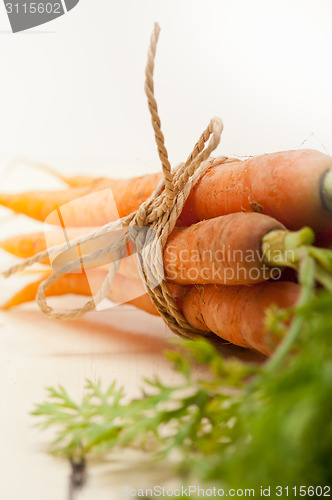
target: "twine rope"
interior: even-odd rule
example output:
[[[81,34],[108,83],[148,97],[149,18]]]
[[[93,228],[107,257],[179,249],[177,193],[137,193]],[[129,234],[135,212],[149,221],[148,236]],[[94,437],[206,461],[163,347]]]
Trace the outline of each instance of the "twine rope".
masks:
[[[127,228],[126,232],[110,244],[87,255],[82,256],[68,263],[60,269],[54,272],[39,285],[36,300],[43,314],[56,319],[75,319],[93,310],[107,295],[119,266],[120,260],[125,253],[128,241],[134,241],[137,247],[139,272],[151,300],[166,323],[176,334],[191,338],[205,333],[189,325],[177,307],[163,273],[163,260],[162,251],[170,234],[174,228],[191,190],[208,169],[217,164],[226,163],[236,160],[223,156],[211,159],[210,155],[218,146],[223,128],[223,124],[220,118],[214,117],[202,134],[185,162],[176,167],[173,172],[169,161],[156,100],[154,94],[154,83],[153,79],[155,55],[160,31],[160,26],[156,22],[151,36],[145,75],[145,90],[159,156],[162,167],[163,177],[152,194],[137,210],[125,217],[91,232],[70,242],[70,248],[122,228]],[[50,286],[64,275],[83,265],[102,258],[110,254],[114,254],[114,260],[111,264],[104,282],[96,295],[79,308],[70,310],[54,309],[47,303],[45,293]],[[68,249],[68,243],[52,247],[10,268],[2,274],[7,277],[22,270]],[[141,228],[148,229],[142,232]]]

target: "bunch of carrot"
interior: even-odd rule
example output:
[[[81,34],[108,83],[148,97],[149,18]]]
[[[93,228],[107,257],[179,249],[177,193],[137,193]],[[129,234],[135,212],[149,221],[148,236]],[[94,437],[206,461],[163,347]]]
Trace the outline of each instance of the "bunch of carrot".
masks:
[[[316,279],[331,291],[332,253],[326,249],[311,246],[316,237],[319,241],[332,227],[332,157],[313,150],[300,150],[275,153],[227,163],[214,164],[194,187],[185,205],[176,227],[170,236],[163,251],[164,271],[177,305],[189,324],[203,332],[211,331],[227,341],[244,347],[253,348],[266,355],[270,355],[280,340],[276,338],[272,341],[265,335],[264,318],[266,308],[274,305],[281,309],[289,309],[295,305],[299,296],[299,287],[295,279],[288,281],[277,271],[286,267],[298,269],[304,247],[316,260]],[[16,212],[43,221],[53,212],[59,213],[64,205],[76,200],[66,212],[66,229],[70,239],[75,237],[82,228],[101,226],[111,221],[114,199],[120,218],[136,210],[152,193],[161,177],[160,173],[127,180],[83,177],[60,177],[69,186],[65,190],[50,192],[35,191],[18,194],[0,194],[0,204]],[[124,259],[109,292],[109,298],[116,302],[127,302],[152,314],[158,314],[143,288],[136,268],[125,264]],[[97,288],[102,282],[107,272],[104,267],[89,270],[89,280],[85,273],[72,273],[65,275],[48,289],[48,295],[60,295],[68,293],[91,295],[91,279]],[[1,248],[20,258],[27,258],[46,249],[45,235],[40,233],[12,237],[0,243]],[[3,306],[9,308],[34,299],[39,282],[28,285]],[[137,298],[126,300],[126,290],[130,290]],[[99,196],[85,197],[97,192]]]

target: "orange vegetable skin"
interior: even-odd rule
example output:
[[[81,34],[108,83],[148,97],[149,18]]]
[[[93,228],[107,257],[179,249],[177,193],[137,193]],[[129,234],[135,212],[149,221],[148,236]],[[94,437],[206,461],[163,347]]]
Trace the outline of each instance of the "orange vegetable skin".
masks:
[[[67,294],[73,294],[91,297],[91,286],[95,289],[96,287],[101,286],[102,282],[106,276],[106,271],[101,269],[89,273],[89,280],[85,274],[80,274],[70,273],[63,276],[46,290],[46,297],[59,296]],[[143,295],[131,300],[127,300],[127,293],[129,288],[132,294],[136,289],[138,296],[142,289],[141,283],[134,279],[127,278],[117,273],[108,294],[108,298],[114,302],[130,304],[153,315],[158,315],[147,294]],[[34,301],[40,284],[50,273],[45,273],[43,277],[37,281],[29,284],[17,293],[0,308],[7,310],[30,301]]]
[[[284,224],[290,229],[298,229],[307,225],[317,232],[321,232],[332,226],[332,213],[324,208],[321,196],[321,185],[325,172],[332,167],[332,157],[314,150],[298,150],[281,152],[254,157],[242,162],[231,163],[211,168],[193,190],[187,202],[181,218],[186,225],[208,218],[241,211],[260,211],[275,218]]]
[[[58,177],[69,186],[74,188],[83,187],[90,187],[97,181],[102,181],[105,179],[101,177],[99,178],[95,178],[88,176],[80,175],[68,177],[62,175],[53,171],[57,176]]]
[[[231,285],[246,284],[252,284],[268,280],[272,275],[272,269],[264,263],[261,246],[263,236],[276,229],[282,230],[286,228],[283,225],[269,216],[255,213],[235,213],[198,223],[186,228],[176,228],[170,236],[164,251],[164,267],[166,276],[169,281],[179,284],[206,284],[210,283]]]
[[[49,288],[46,292],[46,297],[55,296],[59,296],[67,294],[77,294],[87,296],[91,295],[89,283],[85,275],[81,274],[67,274]],[[25,303],[30,302],[35,300],[37,294],[38,288],[42,281],[48,277],[49,273],[45,273],[43,277],[37,281],[30,283],[12,297],[6,303],[1,306],[1,309],[7,310]]]
[[[38,253],[45,251],[47,248],[45,232],[37,232],[33,233],[27,233],[11,236],[0,242],[0,248],[17,257],[24,259],[30,258]],[[66,236],[61,227],[57,227],[57,228],[47,233],[47,237],[48,247],[58,245],[64,244],[67,238],[71,240],[84,235],[93,230],[93,228],[71,228],[66,231]],[[51,263],[47,257],[43,263],[48,265]]]
[[[7,207],[17,213],[26,215],[34,219],[44,222],[51,213],[71,202],[77,200],[70,208],[66,207],[66,226],[83,227],[104,225],[118,216],[114,212],[114,200],[120,217],[127,215],[138,208],[152,193],[161,177],[160,173],[126,180],[96,179],[89,187],[76,187],[64,190],[54,191],[31,191],[23,193],[14,194],[0,193],[0,205]],[[96,192],[100,192],[89,204],[84,197]]]
[[[0,242],[0,248],[13,255],[17,257],[25,259],[33,256],[45,250],[46,246],[45,236],[44,232],[34,232],[36,233],[22,234],[11,236]],[[49,263],[48,258],[44,263]]]
[[[184,316],[192,326],[201,329],[209,330],[233,344],[254,349],[267,356],[271,354],[278,343],[278,339],[273,339],[273,342],[269,342],[264,327],[265,309],[273,304],[277,305],[281,309],[286,309],[295,305],[300,293],[299,286],[294,283],[286,282],[267,282],[250,287],[238,286],[231,287],[211,285],[192,287],[183,300],[182,308]]]
[[[34,233],[24,234],[11,236],[0,242],[0,248],[17,257],[24,259],[30,258],[38,253],[43,252],[47,249],[45,234],[44,232],[36,232]],[[129,259],[122,259],[120,266],[121,274],[131,278],[135,278],[140,280],[140,278],[136,264],[136,262],[133,258]],[[47,233],[48,248],[54,245],[64,244],[66,240],[62,228],[58,228]],[[68,238],[69,242],[74,239],[87,234],[96,228],[71,228],[66,231],[66,238]],[[46,258],[42,263],[46,265],[51,265],[49,258]]]
[[[264,264],[261,246],[263,236],[275,229],[284,229],[283,225],[269,216],[255,213],[237,213],[204,221],[186,228],[176,228],[170,236],[164,250],[164,268],[166,277],[169,282],[180,284],[205,284],[209,283],[233,285],[238,284],[252,284],[270,279],[272,275],[272,268]],[[46,249],[44,233],[32,233],[34,234],[12,237],[0,243],[0,247],[22,258],[30,257],[38,251],[42,251]],[[140,279],[134,256],[129,259],[125,259],[121,261],[119,272],[127,277]],[[60,243],[59,237],[63,236],[61,231],[54,231],[54,244]],[[74,229],[67,233],[73,238],[79,235]]]
[[[314,150],[300,150],[274,153],[251,158],[247,160],[217,165],[209,169],[193,190],[185,205],[178,224],[186,226],[199,221],[231,213],[245,211],[254,212],[260,211],[277,219],[291,229],[299,229],[307,224],[318,233],[325,231],[332,226],[332,212],[324,208],[321,191],[325,173],[332,167],[332,157]],[[143,201],[151,195],[162,175],[158,173],[131,179],[98,179],[88,188],[73,188],[66,191],[51,192],[38,192],[12,195],[0,194],[0,203],[15,211],[43,221],[52,211],[70,201],[90,193],[110,188],[113,193],[120,217],[128,214],[137,209]],[[86,201],[78,202],[70,215],[70,221],[65,222],[70,226],[100,226],[112,220],[112,198],[107,190],[94,200],[93,205],[87,205]]]
[[[23,214],[40,221],[44,222],[49,215],[60,207],[72,201],[105,188],[105,181],[98,179],[90,186],[54,191],[32,191],[16,194],[0,193],[0,204],[11,209],[16,213]],[[82,218],[77,213],[75,218],[79,217],[82,222],[74,225],[77,226],[87,226],[91,225],[87,221],[86,216],[84,225]],[[87,208],[82,216],[88,214]],[[81,208],[85,206],[83,202]]]

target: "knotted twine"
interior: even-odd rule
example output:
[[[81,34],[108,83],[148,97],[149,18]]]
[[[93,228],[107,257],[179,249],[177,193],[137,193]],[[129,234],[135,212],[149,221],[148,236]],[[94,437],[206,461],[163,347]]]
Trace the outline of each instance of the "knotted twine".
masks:
[[[109,245],[72,261],[53,273],[40,284],[35,298],[42,312],[49,317],[57,319],[75,319],[93,310],[106,297],[126,250],[128,241],[134,241],[137,247],[139,272],[152,302],[165,322],[175,334],[191,338],[205,333],[190,326],[179,310],[163,274],[162,250],[165,246],[168,237],[174,228],[191,190],[208,169],[217,164],[233,161],[235,159],[225,157],[209,158],[219,144],[223,126],[221,119],[217,117],[213,118],[202,134],[185,162],[179,165],[172,171],[161,127],[157,104],[154,94],[154,85],[153,78],[156,49],[160,31],[160,26],[156,22],[151,36],[145,75],[145,90],[159,156],[162,167],[163,177],[153,193],[138,209],[127,216],[106,225],[84,236],[62,245],[55,246],[28,259],[8,269],[2,274],[6,277],[44,260],[77,245],[90,241],[121,228],[127,228],[126,232]],[[102,258],[110,254],[114,254],[114,260],[98,293],[80,308],[69,310],[54,309],[47,303],[45,293],[50,286],[64,275],[83,265]],[[143,228],[149,227],[151,231],[138,231]],[[148,251],[144,251],[148,246]]]

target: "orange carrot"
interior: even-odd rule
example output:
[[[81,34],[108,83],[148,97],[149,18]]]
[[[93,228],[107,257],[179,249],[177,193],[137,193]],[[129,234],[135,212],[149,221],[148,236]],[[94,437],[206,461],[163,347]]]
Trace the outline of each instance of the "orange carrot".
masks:
[[[38,167],[50,172],[70,187],[74,188],[87,187],[91,187],[96,181],[100,182],[104,180],[104,177],[99,177],[99,178],[81,175],[69,176],[70,177],[65,176],[49,167],[45,166],[40,166]]]
[[[17,257],[25,259],[30,257],[45,250],[46,249],[45,232],[34,232],[36,233],[22,234],[16,235],[8,237],[4,240],[0,241],[0,248],[13,255]],[[49,264],[49,259],[44,262]]]
[[[13,255],[19,258],[26,259],[31,257],[50,248],[54,245],[60,245],[68,242],[68,250],[52,258],[52,264],[55,269],[59,269],[69,261],[69,254],[72,260],[78,258],[77,246],[71,245],[72,240],[85,235],[92,231],[94,228],[70,228],[64,232],[61,227],[47,232],[39,232],[23,234],[11,236],[0,242],[0,249],[4,250]],[[119,271],[122,274],[130,278],[140,279],[139,273],[137,267],[136,256],[133,254],[129,256],[127,254],[121,261]],[[80,245],[80,256],[88,252],[90,242]],[[102,263],[98,262],[98,265],[90,266],[85,266],[85,268],[90,267],[102,268]],[[50,259],[46,258],[42,263],[46,265],[51,265]],[[109,255],[107,259],[107,263],[111,262],[113,256]],[[104,236],[104,240],[109,243],[107,236]],[[130,242],[130,248],[134,247]]]
[[[290,229],[298,229],[306,224],[318,233],[326,230],[332,226],[332,157],[314,150],[299,150],[274,153],[251,158],[242,162],[234,162],[212,167],[193,189],[181,215],[179,222],[189,225],[200,220],[241,211],[263,213],[274,217]]]
[[[90,296],[91,294],[89,283],[85,275],[83,274],[68,274],[63,276],[60,280],[52,284],[50,288],[46,292],[46,296],[50,297],[53,296],[59,296],[67,294],[77,294],[86,296]],[[43,273],[43,277],[37,281],[30,283],[12,297],[4,304],[0,308],[6,310],[28,302],[34,301],[39,287],[40,283],[49,276],[49,273]]]
[[[176,228],[170,236],[164,250],[164,268],[166,277],[170,282],[180,284],[205,284],[209,283],[222,284],[252,284],[266,280],[273,276],[273,269],[265,262],[262,250],[262,241],[271,231],[285,229],[281,223],[266,215],[254,213],[235,213],[198,223],[186,228]],[[36,250],[43,251],[46,247],[44,235],[42,233],[11,238],[0,243],[1,247],[20,257],[31,257]],[[134,255],[121,261],[119,272],[129,277],[139,278]],[[57,268],[62,267],[70,261],[69,256],[66,252],[57,257]],[[75,248],[71,248],[71,260],[78,257],[75,253]],[[69,236],[77,236],[77,231],[68,232]],[[93,242],[89,242],[91,252],[93,248]],[[57,230],[54,235],[59,238],[60,234]],[[83,252],[84,246],[81,246],[82,254],[88,252]],[[103,263],[96,263],[97,268]],[[59,242],[54,239],[54,244]]]
[[[102,177],[97,178],[89,176],[82,175],[66,176],[62,174],[54,169],[46,165],[28,160],[27,163],[40,169],[48,172],[56,177],[62,181],[69,186],[74,188],[83,187],[90,187],[97,181],[102,181],[106,178]]]
[[[92,228],[69,228],[64,232],[62,228],[57,228],[46,232],[36,232],[11,236],[0,242],[0,248],[13,255],[22,259],[26,259],[46,250],[52,246],[63,244],[80,236],[83,236],[94,229]],[[51,264],[48,258],[42,264]]]
[[[306,224],[319,233],[328,230],[332,225],[332,158],[315,150],[298,150],[263,155],[242,161],[216,165],[209,169],[193,190],[184,208],[179,224],[188,225],[202,220],[240,211],[261,212],[274,217],[291,229],[298,229]],[[77,201],[69,215],[68,226],[99,226],[112,220],[112,197],[106,189],[111,188],[120,217],[128,214],[137,209],[140,205],[152,192],[162,174],[154,174],[136,178],[123,180],[101,179],[87,188],[73,188],[66,191],[50,192],[38,192],[8,195],[0,193],[0,204],[39,220],[45,220],[50,213],[70,201],[96,191],[105,190],[87,206],[86,200]]]
[[[88,277],[83,273],[70,273],[63,276],[46,290],[46,297],[59,296],[67,294],[73,294],[87,296],[92,296],[91,290],[99,288],[106,276],[106,270],[94,270],[93,273],[89,273]],[[127,278],[118,273],[115,277],[108,294],[108,298],[117,303],[124,303],[132,305],[151,314],[156,315],[158,314],[151,302],[147,294],[143,294],[142,284],[138,280]],[[42,278],[35,282],[31,283],[26,286],[0,307],[5,310],[18,306],[27,302],[34,301],[41,282],[48,277],[49,273],[44,273]],[[136,293],[137,297],[132,299],[128,300],[128,289],[131,297]]]
[[[264,281],[272,277],[273,273],[272,267],[266,264],[262,250],[262,241],[265,236],[275,230],[286,230],[283,225],[271,217],[255,213],[235,213],[198,223],[186,228],[176,228],[170,236],[164,251],[164,266],[166,277],[170,282],[180,284],[209,284],[207,283],[234,285],[243,284],[252,284]]]
[[[79,187],[90,187],[93,185],[96,180],[97,179],[89,176],[80,175],[68,177],[60,175],[59,174],[59,178],[65,182],[68,186],[76,188]],[[97,180],[101,182],[106,182],[106,178],[101,177]]]
[[[282,310],[294,306],[299,296],[300,289],[298,285],[288,282],[267,282],[250,287],[240,286],[231,287],[211,285],[192,287],[183,300],[182,308],[185,319],[194,327],[203,330],[209,330],[233,344],[254,349],[265,355],[271,355],[279,340],[274,338],[273,343],[265,333],[264,322],[266,308],[274,304]]]
[[[67,190],[62,190],[53,192],[47,191],[33,191],[17,194],[0,193],[0,204],[12,210],[17,213],[26,215],[40,221],[44,222],[49,215],[54,211],[72,201],[80,198],[98,190],[98,187],[103,190],[102,183],[98,182],[91,188],[74,188]],[[84,226],[89,225],[85,222]],[[74,224],[78,226],[83,224]]]
[[[61,213],[65,209],[65,226],[98,226],[114,220],[118,215],[122,217],[137,209],[151,194],[160,178],[160,174],[149,175],[128,180],[122,180],[96,179],[89,187],[76,187],[65,190],[53,191],[31,191],[23,193],[14,194],[0,193],[0,205],[7,207],[17,213],[23,214],[40,221],[46,221],[48,216],[62,207]],[[98,192],[98,196],[93,197],[87,202],[86,196]],[[53,221],[48,223],[59,224],[56,216]],[[118,212],[114,211],[114,200]],[[75,204],[67,205],[76,200]]]
[[[229,163],[219,167],[212,167],[194,188],[187,202],[181,218],[186,225],[208,218],[240,211],[258,211],[272,216],[284,224],[290,229],[298,229],[306,224],[317,232],[321,232],[332,226],[331,201],[332,197],[331,180],[332,157],[314,150],[298,150],[281,152],[255,157],[239,163]]]

